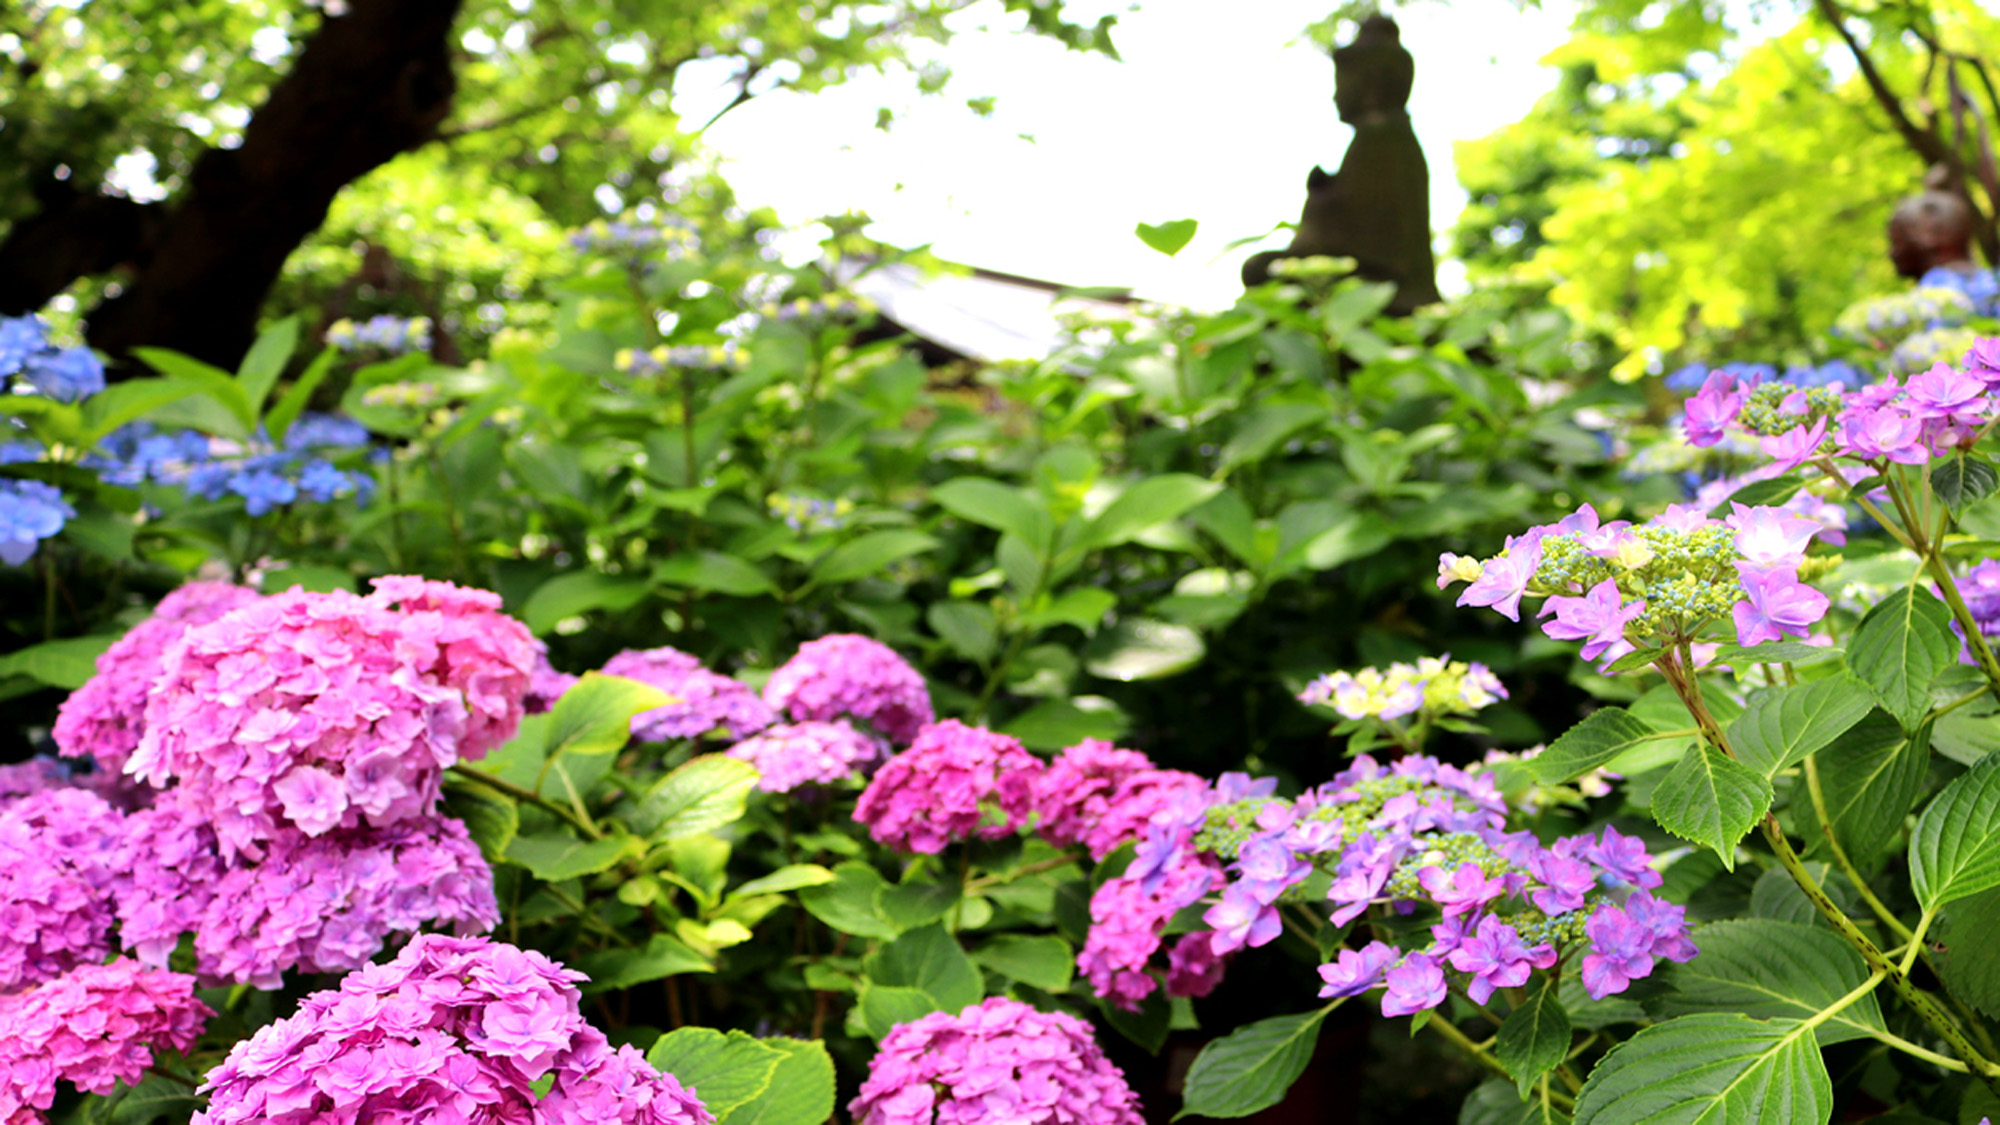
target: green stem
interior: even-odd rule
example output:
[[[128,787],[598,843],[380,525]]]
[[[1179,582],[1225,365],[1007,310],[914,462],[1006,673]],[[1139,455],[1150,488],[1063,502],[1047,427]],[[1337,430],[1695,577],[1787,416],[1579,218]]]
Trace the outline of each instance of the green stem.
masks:
[[[1512,1082],[1512,1074],[1491,1053],[1473,1041],[1446,1019],[1434,1017],[1426,1024],[1468,1053],[1478,1064],[1499,1076]],[[1574,1111],[1576,1101],[1570,1096],[1551,1090],[1547,1094],[1548,1099],[1566,1112]]]
[[[1007,884],[1017,879],[1062,867],[1077,862],[1073,857],[1065,855],[1029,864],[1002,874],[982,876],[971,879],[964,884],[964,890],[969,891],[978,890],[990,886]]]
[[[1968,1073],[1969,1069],[1964,1062],[1929,1050],[1885,1031],[1870,1031],[1873,1037],[1888,1046],[1929,1062],[1944,1069],[1960,1073]]]
[[[500,791],[519,800],[531,803],[557,816],[595,838],[601,837],[602,833],[596,829],[595,825],[579,819],[575,813],[559,804],[542,797],[538,792],[518,785],[492,774],[458,763],[449,767],[450,772]]]
[[[1859,952],[1872,972],[1885,973],[1891,986],[1919,1018],[1939,1034],[1972,1072],[1981,1076],[1996,1093],[2000,1093],[2000,1066],[1982,1056],[1973,1046],[1960,1027],[1945,1014],[1926,993],[1919,989],[1873,944],[1829,897],[1804,866],[1773,815],[1767,815],[1763,824],[1766,837],[1778,859],[1820,913],[1849,944]]]
[[[1911,940],[1911,933],[1874,893],[1851,860],[1836,837],[1826,805],[1815,757],[1809,754],[1804,762],[1804,769],[1812,806],[1823,837],[1838,869],[1846,875],[1870,908],[1888,928],[1906,942]]]

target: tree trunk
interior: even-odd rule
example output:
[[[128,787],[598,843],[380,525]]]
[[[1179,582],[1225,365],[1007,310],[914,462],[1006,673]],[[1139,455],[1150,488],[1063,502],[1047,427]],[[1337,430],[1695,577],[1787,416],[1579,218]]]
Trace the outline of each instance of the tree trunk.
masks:
[[[455,86],[449,38],[460,0],[350,0],[347,14],[326,19],[246,127],[240,147],[207,151],[196,162],[188,184],[173,200],[151,205],[84,195],[47,199],[42,213],[16,224],[0,247],[0,315],[33,311],[74,281],[121,264],[132,270],[119,292],[88,315],[87,339],[94,347],[118,357],[137,346],[165,346],[232,369],[254,337],[259,310],[291,251],[323,224],[333,199],[343,187],[395,157],[431,140],[450,109]]]

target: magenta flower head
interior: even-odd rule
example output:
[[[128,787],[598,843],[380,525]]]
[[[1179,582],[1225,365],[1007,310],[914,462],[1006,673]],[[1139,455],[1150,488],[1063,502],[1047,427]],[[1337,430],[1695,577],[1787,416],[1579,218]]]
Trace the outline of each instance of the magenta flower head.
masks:
[[[1962,361],[1967,372],[1981,379],[1990,390],[2000,388],[2000,338],[1981,338],[1974,343],[1965,354]]]
[[[1143,1125],[1139,1102],[1120,1070],[1106,1059],[1085,1023],[1065,1013],[1045,1013],[1006,997],[993,997],[955,1013],[935,1012],[898,1026],[884,1037],[858,1094],[847,1106],[855,1125],[972,1125],[976,1122],[999,1125]]]
[[[1626,626],[1645,612],[1646,605],[1643,599],[1624,604],[1615,579],[1606,578],[1581,597],[1553,596],[1546,599],[1540,616],[1555,615],[1555,620],[1544,624],[1544,632],[1553,639],[1581,639],[1585,641],[1581,653],[1586,660],[1594,660],[1601,656],[1615,659],[1634,649],[1624,637]]]
[[[867,826],[875,841],[907,853],[937,854],[949,841],[1007,836],[1025,826],[1033,807],[1033,785],[1044,765],[1015,739],[950,719],[923,727],[910,748],[893,757],[879,769],[859,799],[853,819]]]
[[[154,1061],[154,1048],[190,1049],[213,1011],[193,996],[194,978],[121,959],[108,963],[80,966],[23,992],[0,996],[0,1055],[0,1122],[34,1122],[53,1105],[56,1080],[65,1080],[86,1093],[111,1094],[118,1083],[138,1084]]]
[[[1738,635],[1738,644],[1747,647],[1789,635],[1803,638],[1809,635],[1812,627],[1824,617],[1830,605],[1829,599],[1819,591],[1798,581],[1795,566],[1758,567],[1747,563],[1738,563],[1737,567],[1745,599],[1734,604],[1732,612]]]
[[[897,745],[908,744],[935,717],[924,678],[892,649],[870,638],[851,634],[833,634],[805,643],[791,659],[774,671],[764,688],[763,699],[774,709],[798,720],[831,720],[845,716],[863,720]]]
[[[713,1117],[673,1076],[656,1072],[630,1047],[616,1051],[580,1016],[576,983],[584,978],[536,953],[489,941],[420,935],[387,963],[371,964],[345,977],[337,989],[308,994],[294,1015],[267,1025],[236,1045],[200,1088],[210,1099],[209,1109],[194,1114],[195,1125],[233,1125],[240,1122],[306,1125],[335,1120],[387,1123],[454,1123],[628,1122],[642,1125],[712,1125]]]
[[[112,886],[119,870],[116,850],[124,831],[122,814],[100,798],[81,789],[49,789],[14,801],[0,811],[0,993],[57,977],[80,966],[103,961],[111,950]]]
[[[853,776],[880,757],[884,749],[878,741],[843,720],[830,722],[814,721],[775,725],[730,747],[726,755],[755,765],[760,775],[758,788],[767,792],[787,792],[811,784],[834,784]]]
[[[221,582],[198,582],[181,587],[163,598],[150,618],[135,626],[96,659],[96,674],[63,702],[51,733],[62,756],[93,758],[101,770],[118,773],[140,741],[146,704],[168,647],[192,626],[203,625],[260,598],[255,590]]]
[[[262,599],[185,633],[168,649],[145,712],[145,728],[125,770],[157,787],[178,780],[177,801],[210,817],[226,855],[261,855],[263,843],[292,828],[314,836],[338,827],[383,826],[435,811],[443,769],[461,758],[477,758],[515,732],[534,665],[533,639],[523,626],[498,612],[495,595],[414,579],[379,579],[375,595],[292,591]]]
[[[1206,791],[1206,781],[1191,773],[1156,768],[1142,752],[1118,749],[1103,740],[1088,739],[1065,750],[1033,779],[1032,789],[1037,831],[1043,838],[1060,847],[1082,844],[1099,860],[1125,842],[1139,840],[1154,815]]]
[[[1926,372],[1911,377],[1906,387],[1906,404],[1913,414],[1922,419],[1982,419],[1989,411],[1988,391],[1984,380],[1973,374],[1958,370],[1948,363],[1939,360]]]
[[[633,716],[632,735],[643,742],[699,737],[720,728],[741,740],[775,723],[777,715],[752,689],[736,680],[704,668],[697,658],[669,646],[646,650],[624,650],[614,656],[603,666],[602,673],[633,679],[655,686],[674,698],[674,703]]]
[[[1743,406],[1744,394],[1736,385],[1735,377],[1723,371],[1712,371],[1698,392],[1685,404],[1684,429],[1689,444],[1698,448],[1712,446],[1722,439],[1730,424],[1735,421]]]

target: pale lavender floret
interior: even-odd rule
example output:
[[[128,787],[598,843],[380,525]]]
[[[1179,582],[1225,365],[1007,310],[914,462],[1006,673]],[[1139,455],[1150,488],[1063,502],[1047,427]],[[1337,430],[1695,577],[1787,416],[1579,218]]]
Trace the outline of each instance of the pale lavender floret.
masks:
[[[778,716],[749,686],[704,668],[696,657],[665,646],[649,650],[625,650],[612,657],[603,667],[604,674],[620,676],[651,684],[675,699],[674,703],[635,715],[632,720],[633,737],[641,741],[661,741],[698,737],[721,728],[736,738],[746,738],[771,725]]]
[[[1779,434],[1762,435],[1759,439],[1759,447],[1765,455],[1772,458],[1776,471],[1781,474],[1791,471],[1817,454],[1827,434],[1828,418],[1821,417],[1808,427],[1801,427]]]
[[[1807,637],[1812,627],[1823,618],[1830,604],[1826,595],[1798,581],[1795,569],[1789,566],[1761,567],[1739,562],[1737,567],[1746,599],[1733,604],[1732,614],[1740,646],[1745,647],[1790,636]]]
[[[1318,995],[1326,999],[1358,995],[1382,983],[1385,969],[1398,955],[1396,948],[1380,941],[1373,941],[1359,950],[1341,949],[1334,962],[1320,965],[1318,971],[1324,984]]]
[[[1480,577],[1463,591],[1455,604],[1459,606],[1489,606],[1511,620],[1518,621],[1520,600],[1539,565],[1542,552],[1541,535],[1537,529],[1518,537],[1509,537],[1505,554],[1485,562]]]
[[[897,1026],[882,1040],[867,1077],[848,1109],[856,1125],[1131,1125],[1141,1125],[1140,1103],[1119,1070],[1105,1058],[1085,1023],[1065,1013],[1042,1013],[1014,999],[993,997],[955,1013],[938,1011]]]
[[[881,757],[884,746],[845,721],[809,722],[775,725],[750,738],[738,742],[726,752],[729,756],[749,763],[759,769],[759,789],[768,792],[788,792],[809,784],[833,784],[852,777]]]
[[[1260,900],[1254,889],[1237,882],[1225,889],[1219,901],[1203,913],[1203,921],[1212,929],[1211,948],[1218,955],[1231,953],[1246,947],[1260,947],[1277,938],[1283,931],[1282,918],[1274,905]]]
[[[1559,640],[1585,640],[1581,653],[1586,660],[1594,660],[1601,656],[1615,659],[1634,649],[1624,635],[1626,626],[1645,612],[1645,603],[1642,598],[1625,605],[1615,580],[1606,578],[1582,597],[1550,596],[1538,616],[1554,615],[1556,620],[1543,624],[1545,634]]]
[[[1698,448],[1711,446],[1719,442],[1740,412],[1746,395],[1736,388],[1735,377],[1723,371],[1713,371],[1706,379],[1697,394],[1687,401],[1684,413],[1684,430],[1689,444]]]
[[[1422,953],[1409,953],[1401,962],[1387,970],[1385,976],[1387,988],[1382,998],[1381,1009],[1385,1017],[1398,1017],[1437,1007],[1445,1000],[1447,990],[1441,966],[1435,958]]]
[[[1784,509],[1769,507],[1750,508],[1738,503],[1732,503],[1732,514],[1724,522],[1735,531],[1734,543],[1744,560],[1756,566],[1796,565],[1813,538],[1822,531],[1822,525],[1814,520],[1794,517]]]
[[[833,720],[844,716],[865,721],[896,745],[907,745],[935,716],[924,677],[892,649],[872,639],[854,634],[833,634],[806,643],[767,680],[762,698],[776,711],[790,715],[794,720]]]
[[[1970,373],[1958,370],[1948,363],[1939,360],[1928,371],[1911,377],[1906,387],[1905,401],[1915,416],[1923,419],[1982,418],[1989,412],[1988,390],[1984,380]]]
[[[1435,866],[1426,866],[1418,871],[1418,881],[1448,917],[1481,910],[1489,903],[1510,892],[1509,880],[1503,875],[1489,878],[1475,863],[1463,862],[1450,874]]]
[[[1584,849],[1590,860],[1616,879],[1641,889],[1648,889],[1660,886],[1664,880],[1661,873],[1652,867],[1643,841],[1637,837],[1624,835],[1608,824],[1601,833],[1601,843],[1591,845]]]

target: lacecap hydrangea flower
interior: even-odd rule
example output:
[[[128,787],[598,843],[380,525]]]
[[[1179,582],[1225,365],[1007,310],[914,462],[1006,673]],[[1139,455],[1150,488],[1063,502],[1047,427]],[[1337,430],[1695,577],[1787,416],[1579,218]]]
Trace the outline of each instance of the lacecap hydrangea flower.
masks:
[[[343,317],[330,325],[325,334],[326,343],[342,352],[377,351],[392,355],[408,352],[428,352],[431,346],[431,323],[428,317],[403,318],[390,314],[379,314],[359,323]]]
[[[828,722],[814,721],[775,725],[728,748],[728,756],[750,763],[759,771],[758,789],[781,794],[811,784],[834,784],[852,777],[882,756],[884,746],[873,737],[863,733],[844,720]]]
[[[470,1122],[529,1125],[612,1122],[640,1125],[712,1125],[713,1115],[671,1075],[656,1072],[631,1046],[614,1049],[581,1017],[576,983],[586,978],[538,954],[487,940],[423,935],[412,940],[394,959],[349,973],[337,989],[313,993],[301,1001],[297,1014],[265,1026],[236,1046],[202,1084],[210,1106],[194,1115],[194,1125],[231,1125],[243,1122],[301,1125],[332,1121],[458,1125]]]
[[[805,643],[791,659],[774,671],[764,687],[763,698],[772,708],[797,720],[829,720],[845,717],[862,720],[895,744],[906,745],[935,717],[923,677],[891,648],[866,637],[850,634],[833,634]]]
[[[117,774],[140,742],[145,709],[167,649],[190,627],[207,624],[260,598],[255,590],[225,582],[195,582],[176,589],[161,600],[150,617],[134,627],[95,659],[96,674],[62,703],[51,734],[62,756],[91,758],[99,769]]]
[[[35,554],[41,541],[55,536],[76,513],[57,488],[42,481],[6,478],[0,480],[0,563],[17,566],[24,563]]]
[[[1308,684],[1298,698],[1308,705],[1330,704],[1343,718],[1394,720],[1422,712],[1429,717],[1472,714],[1508,696],[1507,690],[1484,664],[1450,661],[1448,657],[1425,657],[1412,664],[1397,662],[1384,669],[1366,668],[1354,674],[1342,671],[1325,674]]]
[[[1120,1070],[1106,1059],[1085,1023],[1065,1013],[1044,1013],[1018,1001],[995,996],[956,1013],[935,1012],[894,1028],[882,1041],[861,1089],[848,1108],[856,1125],[1141,1125],[1140,1104]]]
[[[46,324],[35,314],[17,317],[0,317],[0,377],[16,376],[35,394],[64,403],[74,403],[102,391],[106,384],[103,364],[89,348],[80,346],[58,348],[48,338]]]
[[[53,1102],[58,1079],[88,1093],[110,1094],[118,1083],[137,1086],[154,1060],[154,1049],[188,1050],[213,1012],[193,995],[193,978],[120,959],[109,963],[80,966],[26,990],[0,996],[0,1106],[0,1121],[13,1125],[40,1121]]]
[[[289,592],[268,597],[187,631],[167,650],[127,772],[159,787],[177,781],[175,799],[210,816],[226,856],[261,854],[263,844],[287,828],[314,835],[365,823],[376,827],[434,813],[444,768],[461,759],[476,759],[515,733],[534,662],[532,638],[524,626],[500,613],[497,595],[418,579],[378,578],[373,594]]]
[[[1778,508],[1735,505],[1729,518],[1714,521],[1697,505],[1675,505],[1646,524],[1604,523],[1587,503],[1565,519],[1510,537],[1503,553],[1484,561],[1446,554],[1440,561],[1439,588],[1461,579],[1470,583],[1456,604],[1487,606],[1515,621],[1524,595],[1545,595],[1543,631],[1552,638],[1582,641],[1583,658],[1610,662],[1641,647],[1673,644],[1696,636],[1710,621],[1727,620],[1734,625],[1737,643],[1746,647],[1787,636],[1806,637],[1829,609],[1829,600],[1800,577],[1820,564],[1806,557],[1807,545],[1826,528]]]
[[[857,802],[853,819],[867,826],[874,841],[907,853],[936,854],[949,842],[1009,835],[1025,826],[1033,809],[1033,783],[1043,764],[1014,738],[949,720],[922,727],[910,748],[894,756],[878,770]]]
[[[601,670],[604,674],[629,678],[655,686],[674,699],[673,703],[635,715],[631,724],[633,737],[645,742],[699,737],[719,728],[740,739],[760,731],[776,720],[775,712],[748,686],[704,667],[696,656],[665,646],[648,650],[624,650],[612,657]]]

